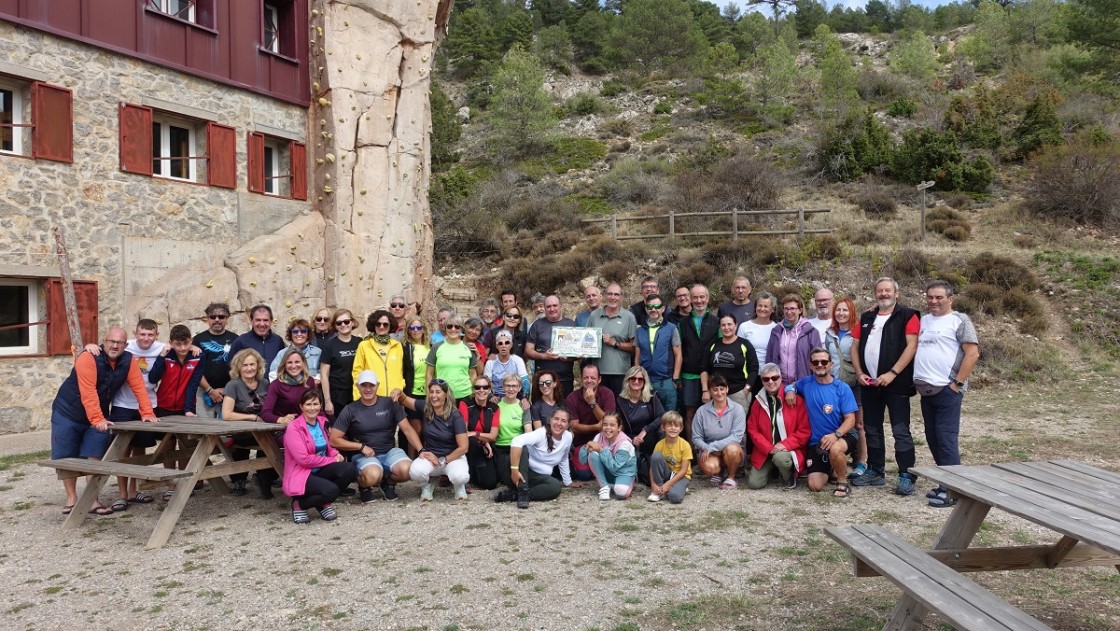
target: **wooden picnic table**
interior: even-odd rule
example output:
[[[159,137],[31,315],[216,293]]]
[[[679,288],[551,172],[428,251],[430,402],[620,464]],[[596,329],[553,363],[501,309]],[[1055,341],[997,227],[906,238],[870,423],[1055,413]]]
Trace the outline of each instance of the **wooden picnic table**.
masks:
[[[938,583],[956,582],[955,590],[979,601],[991,602],[991,597],[958,573],[973,572],[1095,566],[1113,566],[1120,571],[1120,474],[1067,459],[1041,462],[1021,462],[976,466],[928,466],[912,468],[913,473],[943,485],[958,501],[927,555],[955,571],[941,578]],[[975,548],[969,546],[992,508],[1008,512],[1057,533],[1057,540],[1050,544]],[[932,586],[923,594],[911,588],[898,603],[885,629],[918,629],[930,605],[946,614],[938,604],[946,602],[944,591]],[[883,560],[871,542],[890,538],[889,533],[875,531],[873,527],[853,526],[835,529],[830,535],[867,559]],[[857,558],[856,576],[886,575],[907,590],[902,574],[913,573],[920,561],[877,563],[884,570],[893,563],[901,569],[882,572]],[[1009,626],[1014,629],[1028,628],[1028,621],[1020,619]],[[1012,621],[1023,613],[1016,610],[1006,614]],[[985,623],[969,628],[998,628]],[[884,545],[898,547],[899,541],[888,541]]]
[[[273,434],[283,427],[274,424],[169,415],[152,424],[139,421],[117,422],[109,428],[116,436],[101,461],[74,458],[42,461],[39,465],[56,468],[60,479],[90,475],[88,483],[64,523],[63,528],[76,528],[84,519],[111,475],[141,479],[141,488],[154,488],[175,479],[177,489],[163,511],[146,545],[147,549],[158,548],[166,543],[197,483],[207,479],[219,493],[228,493],[228,488],[221,476],[273,468],[282,473],[283,459]],[[230,452],[223,442],[223,437],[251,433],[266,458],[234,461]],[[163,437],[154,452],[143,456],[125,457],[133,436],[143,431],[161,433]],[[226,461],[214,465],[209,458],[216,452],[223,454]],[[180,469],[179,462],[186,460],[186,465]],[[168,462],[174,468],[165,468]]]

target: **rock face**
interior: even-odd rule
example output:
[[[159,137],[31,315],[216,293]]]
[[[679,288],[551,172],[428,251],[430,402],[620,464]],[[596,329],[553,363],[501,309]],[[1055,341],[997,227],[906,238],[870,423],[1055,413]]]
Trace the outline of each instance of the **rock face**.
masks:
[[[311,197],[325,221],[325,298],[327,304],[383,306],[391,294],[400,293],[421,313],[432,294],[432,228],[427,193],[430,175],[429,140],[431,121],[428,100],[431,61],[438,41],[444,36],[452,0],[423,0],[397,3],[391,0],[316,0],[311,4],[312,131],[314,159]]]

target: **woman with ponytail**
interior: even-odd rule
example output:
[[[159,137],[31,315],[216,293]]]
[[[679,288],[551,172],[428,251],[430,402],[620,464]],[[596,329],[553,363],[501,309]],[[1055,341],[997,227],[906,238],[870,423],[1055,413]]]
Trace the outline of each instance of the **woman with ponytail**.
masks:
[[[553,411],[548,425],[513,438],[510,447],[511,475],[516,491],[503,490],[494,496],[494,501],[501,502],[516,500],[518,508],[528,508],[530,501],[545,501],[554,499],[559,496],[563,487],[582,488],[582,483],[572,481],[569,466],[569,457],[573,435],[568,429],[571,418],[570,412],[563,406]],[[554,468],[559,470],[560,481],[553,477]]]

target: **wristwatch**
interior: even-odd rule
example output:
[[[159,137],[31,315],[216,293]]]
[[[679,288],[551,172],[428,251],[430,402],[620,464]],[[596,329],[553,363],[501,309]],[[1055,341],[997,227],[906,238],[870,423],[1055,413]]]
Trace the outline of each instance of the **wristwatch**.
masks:
[[[838,430],[834,432],[835,437],[838,439],[842,438],[843,437],[843,433],[842,433]]]
[[[953,383],[959,388],[964,388],[962,387],[966,384],[962,381],[954,379]]]

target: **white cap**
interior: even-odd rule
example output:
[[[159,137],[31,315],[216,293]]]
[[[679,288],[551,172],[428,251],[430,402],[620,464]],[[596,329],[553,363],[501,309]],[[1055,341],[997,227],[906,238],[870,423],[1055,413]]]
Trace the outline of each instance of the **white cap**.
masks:
[[[378,377],[374,371],[370,370],[363,370],[359,375],[356,382],[358,385],[365,384],[379,385]]]

